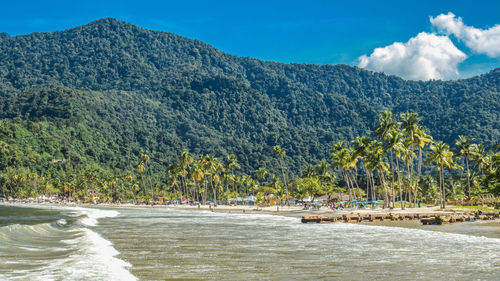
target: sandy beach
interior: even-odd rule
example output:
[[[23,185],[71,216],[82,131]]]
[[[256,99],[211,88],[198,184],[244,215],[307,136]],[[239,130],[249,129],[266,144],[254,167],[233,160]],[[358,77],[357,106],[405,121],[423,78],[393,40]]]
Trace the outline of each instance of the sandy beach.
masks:
[[[327,216],[337,216],[355,213],[362,214],[414,214],[437,213],[441,213],[445,215],[467,212],[472,212],[465,210],[442,210],[437,206],[417,208],[407,208],[403,210],[399,208],[391,209],[373,208],[349,208],[334,210],[324,207],[318,210],[304,209],[304,206],[299,205],[285,206],[265,206],[233,205],[219,205],[215,208],[210,205],[147,205],[139,205],[128,203],[117,204],[111,203],[85,204],[77,203],[0,203],[5,205],[26,206],[35,206],[39,205],[46,206],[71,206],[86,207],[109,208],[157,208],[178,210],[208,211],[229,213],[268,214],[297,217],[318,215]]]

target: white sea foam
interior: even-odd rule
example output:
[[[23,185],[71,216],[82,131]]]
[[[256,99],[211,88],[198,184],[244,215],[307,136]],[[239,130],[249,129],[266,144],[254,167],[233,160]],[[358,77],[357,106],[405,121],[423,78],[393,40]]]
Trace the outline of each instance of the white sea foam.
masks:
[[[117,257],[120,253],[114,248],[112,243],[103,237],[93,229],[101,218],[118,216],[119,212],[112,210],[104,210],[78,207],[74,208],[61,208],[62,209],[73,213],[72,216],[79,217],[83,216],[80,220],[82,224],[73,224],[63,230],[50,224],[26,225],[14,225],[2,227],[0,234],[2,241],[11,244],[8,250],[14,252],[15,248],[32,253],[40,252],[40,256],[17,256],[15,263],[22,267],[17,269],[0,266],[0,280],[138,280],[128,269],[132,265]],[[62,226],[68,226],[68,221],[60,219],[55,222]],[[50,241],[41,248],[40,241]],[[0,261],[5,265],[7,261],[0,256]],[[52,258],[48,260],[44,252],[49,254]],[[21,236],[21,240],[14,238]]]
[[[60,263],[47,269],[42,273],[46,276],[52,276],[55,272],[62,271],[63,279],[66,280],[136,280],[138,279],[127,270],[131,267],[131,264],[116,257],[119,253],[113,246],[112,243],[105,239],[96,232],[86,228],[83,236],[67,242],[70,244],[77,245],[80,249],[66,259],[63,264]],[[60,280],[60,277],[55,278]],[[43,278],[38,280],[45,280]]]
[[[72,210],[76,210],[77,211],[81,214],[88,216],[80,221],[87,226],[96,226],[98,223],[98,219],[102,218],[111,217],[115,217],[119,215],[119,212],[114,210],[106,210],[96,209],[86,208],[82,208],[76,207],[78,208],[72,208]]]
[[[80,238],[83,245],[84,253],[78,253],[77,260],[83,255],[84,259],[79,260],[76,267],[68,268],[69,274],[76,277],[84,275],[89,277],[96,276],[105,280],[138,280],[127,269],[132,265],[116,257],[119,253],[110,242],[91,229],[85,228],[85,236]],[[73,208],[83,214],[87,216],[80,221],[87,226],[96,226],[99,219],[104,218],[115,217],[119,215],[119,212],[114,210],[106,210],[86,208]]]

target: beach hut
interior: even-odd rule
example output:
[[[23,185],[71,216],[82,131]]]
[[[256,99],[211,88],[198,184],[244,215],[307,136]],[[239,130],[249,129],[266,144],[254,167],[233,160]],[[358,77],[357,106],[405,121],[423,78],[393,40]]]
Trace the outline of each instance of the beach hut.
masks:
[[[257,197],[252,195],[248,196],[244,198],[243,199],[244,202],[249,205],[253,206],[257,201]]]
[[[256,202],[257,198],[256,196],[251,195],[246,197],[243,199],[243,201],[248,202]]]
[[[315,198],[315,201],[323,202],[323,203],[327,202],[328,199],[328,195],[325,195],[321,196],[317,198]]]

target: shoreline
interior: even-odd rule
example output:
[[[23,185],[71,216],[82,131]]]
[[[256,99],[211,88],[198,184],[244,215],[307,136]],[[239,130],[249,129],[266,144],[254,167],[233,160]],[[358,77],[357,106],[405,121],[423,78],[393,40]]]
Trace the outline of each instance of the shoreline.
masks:
[[[85,204],[79,203],[18,203],[0,202],[0,205],[7,206],[24,206],[28,207],[45,206],[58,207],[56,206],[73,207],[121,208],[140,209],[162,209],[181,210],[202,211],[228,213],[268,214],[287,216],[292,217],[315,216],[320,216],[331,217],[352,214],[368,215],[389,214],[405,215],[438,213],[444,215],[450,215],[468,213],[474,213],[470,210],[458,210],[448,209],[442,210],[438,206],[419,208],[393,209],[354,209],[332,210],[325,207],[318,210],[313,210],[303,209],[303,206],[279,206],[279,212],[276,206],[260,207],[262,206],[236,205],[219,205],[215,207],[208,205],[193,206],[187,205],[137,205],[129,203],[118,204],[114,203]]]
[[[326,209],[317,211],[303,210],[301,206],[284,207],[280,207],[280,212],[276,212],[276,206],[268,207],[244,206],[230,206],[220,205],[215,208],[214,212],[219,213],[245,214],[254,215],[262,214],[278,216],[298,218],[299,219],[305,216],[316,216],[341,217],[345,215],[353,215],[357,214],[368,215],[394,214],[401,215],[422,214],[427,213],[432,214],[439,213],[443,215],[466,213],[466,211],[446,210],[440,210],[438,206],[426,208],[399,209],[351,210],[335,211]],[[404,228],[453,233],[470,235],[480,237],[486,237],[500,239],[500,219],[497,219],[485,221],[481,220],[439,225],[423,225],[420,221],[414,220],[405,220],[362,222],[356,222],[351,224],[379,226],[398,228]],[[89,208],[134,210],[161,209],[187,211],[195,211],[210,212],[210,206],[198,206],[172,205],[157,205],[153,206],[128,204],[111,204],[107,203],[93,204],[57,203],[12,203],[0,202],[0,206],[8,206],[24,208],[43,208],[74,207]],[[336,223],[344,224],[347,222],[337,222]]]

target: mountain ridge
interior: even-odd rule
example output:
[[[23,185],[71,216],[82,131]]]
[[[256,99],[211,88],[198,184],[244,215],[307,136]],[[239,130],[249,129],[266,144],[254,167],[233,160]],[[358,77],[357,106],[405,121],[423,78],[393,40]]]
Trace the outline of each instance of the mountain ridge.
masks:
[[[77,132],[81,127],[102,136],[92,152],[91,140],[77,140],[86,143],[71,153],[86,159],[111,166],[106,159],[112,158],[120,169],[130,168],[134,163],[122,163],[118,156],[121,148],[128,162],[133,162],[141,148],[156,153],[158,168],[174,159],[181,149],[190,149],[193,153],[237,154],[245,170],[249,171],[263,165],[271,166],[273,162],[271,147],[279,143],[289,151],[290,163],[295,173],[306,164],[326,157],[331,142],[337,140],[351,140],[356,136],[369,134],[377,119],[378,112],[389,107],[396,112],[415,111],[424,117],[424,123],[436,138],[451,143],[460,133],[479,138],[491,145],[497,142],[500,132],[498,123],[500,108],[498,100],[500,68],[475,77],[453,81],[413,81],[345,65],[323,65],[270,62],[227,54],[203,42],[166,32],[149,30],[110,18],[105,18],[77,27],[61,31],[23,35],[0,39],[0,99],[1,118],[13,119],[17,117],[26,122],[49,122],[64,132],[61,123],[72,129],[66,132],[71,144],[71,131]],[[105,142],[107,138],[128,147],[124,148]],[[67,108],[80,109],[77,113],[69,112]],[[60,148],[52,153],[63,155]],[[33,104],[40,97],[41,106]],[[130,116],[126,111],[132,112],[138,116]],[[124,120],[122,125],[114,120]],[[93,121],[86,120],[89,115]]]

